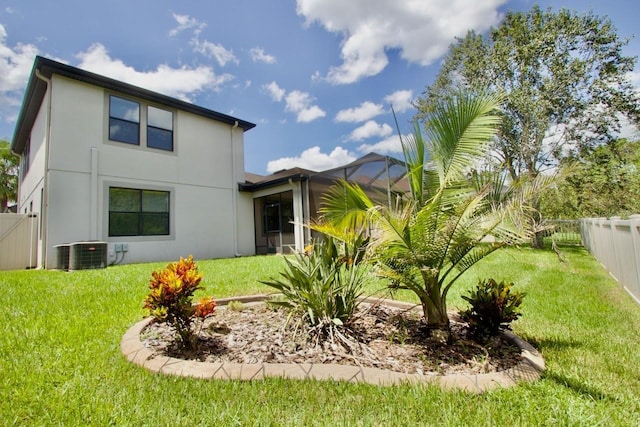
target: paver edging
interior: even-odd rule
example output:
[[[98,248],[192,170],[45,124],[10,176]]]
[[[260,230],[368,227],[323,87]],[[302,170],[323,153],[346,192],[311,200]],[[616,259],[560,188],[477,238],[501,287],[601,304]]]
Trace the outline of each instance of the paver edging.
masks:
[[[538,380],[545,369],[545,362],[540,353],[530,344],[511,332],[505,330],[504,335],[515,345],[521,349],[521,362],[508,370],[482,374],[423,375],[403,373],[374,368],[334,364],[295,364],[261,363],[249,364],[193,361],[159,355],[146,347],[140,337],[141,333],[151,322],[152,318],[145,318],[131,327],[123,336],[120,345],[121,351],[127,360],[148,370],[157,373],[207,379],[238,380],[259,380],[270,377],[280,377],[290,379],[332,380],[371,384],[384,386],[408,383],[413,384],[428,384],[437,383],[442,387],[448,389],[460,389],[478,393],[498,388],[511,387],[521,382],[528,382]],[[259,303],[267,299],[268,295],[249,295],[215,300],[218,306],[222,307],[233,301],[239,301],[249,305]],[[394,307],[406,309],[417,308],[415,304],[392,300],[365,298],[365,302],[378,302]],[[451,312],[451,316],[454,321],[457,316]]]

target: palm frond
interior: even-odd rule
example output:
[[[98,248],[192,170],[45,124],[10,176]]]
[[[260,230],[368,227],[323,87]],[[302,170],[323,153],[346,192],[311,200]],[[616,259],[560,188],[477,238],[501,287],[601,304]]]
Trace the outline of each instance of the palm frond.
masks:
[[[468,168],[477,160],[485,155],[500,122],[500,117],[497,112],[502,99],[499,95],[484,93],[477,96],[460,91],[440,101],[427,118],[428,151],[430,159],[435,162],[439,177],[440,185],[446,187],[452,182],[461,179]]]
[[[322,198],[322,205],[319,212],[326,221],[337,224],[341,224],[343,227],[360,228],[369,220],[368,216],[370,211],[376,206],[366,193],[359,185],[350,183],[345,180],[340,180],[329,189]]]
[[[425,167],[425,142],[421,133],[419,123],[415,122],[414,133],[401,140],[402,148],[407,169],[407,178],[410,185],[411,195],[418,208],[422,206],[424,201]]]

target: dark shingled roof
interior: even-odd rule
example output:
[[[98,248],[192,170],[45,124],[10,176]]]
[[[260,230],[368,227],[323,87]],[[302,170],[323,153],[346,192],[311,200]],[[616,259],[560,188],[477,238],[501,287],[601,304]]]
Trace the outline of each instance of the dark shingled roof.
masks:
[[[27,141],[32,127],[47,89],[45,82],[36,76],[36,71],[48,79],[55,74],[139,98],[158,104],[184,111],[232,125],[237,124],[244,132],[256,126],[255,124],[183,101],[126,83],[42,57],[37,56],[34,63],[25,93],[21,109],[16,124],[11,147],[12,151],[17,154],[21,154]]]

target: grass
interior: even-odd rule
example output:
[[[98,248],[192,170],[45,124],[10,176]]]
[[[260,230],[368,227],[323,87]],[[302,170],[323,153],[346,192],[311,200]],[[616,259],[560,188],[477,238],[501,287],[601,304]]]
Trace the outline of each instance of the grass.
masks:
[[[478,395],[423,386],[376,387],[372,385],[274,379],[252,382],[205,381],[152,374],[125,361],[118,348],[122,334],[145,314],[141,308],[151,271],[165,264],[142,264],[79,272],[33,271],[0,272],[0,308],[3,318],[0,327],[0,425],[116,425],[120,426],[195,425],[513,425],[640,425],[640,340],[640,309],[581,247],[562,248],[567,262],[561,264],[553,252],[511,248],[486,258],[458,284],[450,299],[450,305],[463,305],[459,293],[475,285],[479,277],[514,281],[518,290],[526,291],[522,318],[515,323],[514,331],[540,349],[548,365],[542,381]],[[283,263],[280,257],[255,257],[238,259],[199,261],[207,294],[222,297],[270,291],[258,281],[277,275]]]

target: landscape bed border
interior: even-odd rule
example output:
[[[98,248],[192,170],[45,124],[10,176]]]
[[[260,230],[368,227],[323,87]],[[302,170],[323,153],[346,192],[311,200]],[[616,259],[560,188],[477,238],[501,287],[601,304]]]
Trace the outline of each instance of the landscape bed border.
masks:
[[[141,334],[151,321],[150,316],[137,323],[127,330],[120,343],[121,352],[128,361],[155,373],[204,379],[225,380],[259,380],[275,377],[302,380],[329,380],[371,384],[385,386],[407,383],[412,384],[436,384],[445,389],[459,389],[479,393],[500,388],[512,387],[521,382],[529,382],[538,380],[545,369],[545,363],[541,354],[531,345],[510,331],[503,331],[508,340],[521,349],[521,359],[518,364],[506,370],[480,374],[424,375],[396,372],[383,369],[348,365],[308,363],[251,363],[207,362],[180,359],[158,354],[146,346],[141,338]],[[230,301],[238,301],[248,305],[264,302],[270,296],[263,294],[223,298],[216,301],[218,307],[225,307]],[[388,299],[372,298],[365,298],[364,301],[407,310],[415,308],[415,304]]]

